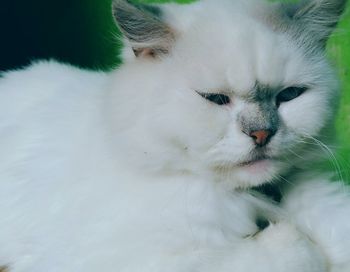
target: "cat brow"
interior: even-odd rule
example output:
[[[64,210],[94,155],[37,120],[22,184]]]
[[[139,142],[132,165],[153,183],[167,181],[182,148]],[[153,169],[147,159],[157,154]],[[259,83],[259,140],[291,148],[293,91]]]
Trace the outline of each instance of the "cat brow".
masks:
[[[265,100],[272,98],[281,87],[272,86],[256,82],[253,88],[249,91],[247,95],[244,96],[245,99],[252,102],[257,102]]]

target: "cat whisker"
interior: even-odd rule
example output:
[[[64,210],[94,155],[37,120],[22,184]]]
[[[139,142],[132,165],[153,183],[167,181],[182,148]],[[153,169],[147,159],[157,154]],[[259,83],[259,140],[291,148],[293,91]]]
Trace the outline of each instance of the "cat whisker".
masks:
[[[344,185],[345,183],[344,178],[342,172],[340,164],[336,156],[330,147],[329,147],[321,141],[318,139],[312,136],[305,133],[304,132],[303,136],[310,140],[314,141],[314,144],[318,145],[328,156],[340,180]]]
[[[287,150],[294,155],[299,158],[303,160],[305,159],[305,158],[301,156],[301,155],[297,153],[290,148],[287,149]]]
[[[279,174],[276,174],[277,178],[280,179],[281,179],[289,184],[293,186],[295,186],[295,184],[286,178]]]

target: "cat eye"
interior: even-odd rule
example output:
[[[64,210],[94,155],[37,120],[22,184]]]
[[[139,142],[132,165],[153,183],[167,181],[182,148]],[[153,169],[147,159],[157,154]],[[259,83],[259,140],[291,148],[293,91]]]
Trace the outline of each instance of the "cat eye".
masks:
[[[204,93],[196,92],[200,95],[207,100],[218,105],[226,105],[230,103],[231,101],[229,96],[223,94],[209,93]]]
[[[286,88],[279,93],[276,98],[276,104],[278,107],[281,103],[290,101],[298,97],[302,94],[307,90],[307,87],[290,87]]]

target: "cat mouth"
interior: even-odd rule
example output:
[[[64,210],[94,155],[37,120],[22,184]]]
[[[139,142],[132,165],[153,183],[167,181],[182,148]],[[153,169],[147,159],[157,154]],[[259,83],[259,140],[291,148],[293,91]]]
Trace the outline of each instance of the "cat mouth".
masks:
[[[253,166],[257,164],[269,161],[272,159],[271,157],[264,155],[260,156],[257,156],[252,158],[248,160],[243,161],[236,164],[238,167],[242,167]]]
[[[223,162],[219,164],[215,164],[213,168],[216,170],[222,171],[225,170],[244,169],[248,170],[258,168],[263,168],[268,167],[273,159],[272,157],[264,155],[260,155],[258,156],[251,156],[250,158],[240,161],[233,163],[225,163]]]

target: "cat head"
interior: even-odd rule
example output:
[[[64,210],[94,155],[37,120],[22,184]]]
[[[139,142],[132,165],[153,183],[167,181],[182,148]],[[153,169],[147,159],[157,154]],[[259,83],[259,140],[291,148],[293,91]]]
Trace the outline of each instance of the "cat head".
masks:
[[[128,105],[117,104],[115,115],[122,124],[126,117],[129,124],[118,128],[117,135],[124,135],[123,146],[133,162],[142,161],[142,167],[165,173],[192,173],[210,175],[215,179],[227,182],[236,187],[251,187],[270,181],[294,167],[313,159],[313,148],[318,138],[332,122],[338,93],[338,84],[332,69],[325,58],[325,45],[345,7],[345,0],[310,0],[295,4],[268,3],[251,0],[205,0],[186,5],[167,4],[154,7],[132,5],[125,1],[115,0],[113,10],[118,25],[125,38],[124,64],[119,68],[117,80],[118,92],[117,103],[133,98]]]

